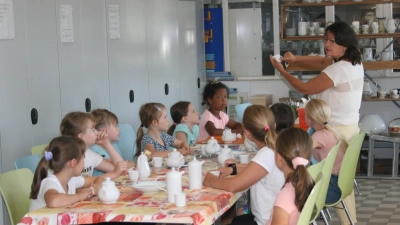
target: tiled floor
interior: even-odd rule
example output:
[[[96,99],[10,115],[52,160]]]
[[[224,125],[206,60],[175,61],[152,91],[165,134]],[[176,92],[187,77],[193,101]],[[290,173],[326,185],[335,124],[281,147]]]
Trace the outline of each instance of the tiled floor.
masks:
[[[355,194],[357,211],[357,225],[400,225],[400,180],[387,180],[357,179],[358,184],[362,195],[358,195],[355,190]],[[331,225],[338,225],[340,224],[335,214],[335,209],[331,209],[330,211],[333,218],[330,222]],[[317,224],[324,224],[322,220],[318,220]]]

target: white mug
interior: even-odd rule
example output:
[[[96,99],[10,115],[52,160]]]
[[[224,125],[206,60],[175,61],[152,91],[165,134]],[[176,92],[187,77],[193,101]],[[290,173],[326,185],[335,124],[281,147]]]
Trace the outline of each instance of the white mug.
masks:
[[[315,27],[315,31],[316,29],[317,31],[320,26],[320,22],[312,22],[311,25],[313,27]]]
[[[321,27],[319,27],[318,30],[318,35],[323,36],[325,33],[325,28]]]
[[[359,21],[353,21],[352,24],[353,27],[359,27],[360,24]]]
[[[249,155],[245,154],[241,155],[239,155],[239,159],[241,164],[248,164],[249,162]]]
[[[153,165],[155,167],[162,167],[163,161],[163,157],[153,157],[153,161],[152,159]]]
[[[138,180],[139,176],[139,171],[137,170],[128,170],[128,175],[130,180],[136,182]]]
[[[395,53],[394,51],[383,51],[381,54],[381,61],[389,61],[393,60],[393,55],[394,57]]]
[[[369,25],[368,24],[364,24],[364,26],[363,24],[361,28],[362,30],[363,35],[364,34],[368,34],[369,32]]]
[[[311,36],[315,36],[315,27],[309,27],[309,35]]]
[[[372,25],[372,33],[376,34],[379,33],[379,27],[378,22],[373,22]]]
[[[175,198],[175,204],[177,207],[181,207],[186,206],[186,194],[182,192],[178,193],[176,193],[174,194]]]

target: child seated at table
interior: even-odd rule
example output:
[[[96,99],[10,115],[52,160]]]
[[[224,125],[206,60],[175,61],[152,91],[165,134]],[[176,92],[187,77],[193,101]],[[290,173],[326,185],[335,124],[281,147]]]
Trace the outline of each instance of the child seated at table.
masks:
[[[235,121],[230,119],[229,117],[224,111],[227,106],[228,102],[228,94],[229,90],[227,86],[220,82],[211,82],[206,85],[204,89],[203,96],[203,101],[202,105],[207,104],[209,108],[205,110],[201,117],[199,128],[200,128],[199,135],[197,139],[199,141],[206,139],[210,136],[218,136],[223,134],[225,127],[232,129],[232,133],[243,133],[241,124]]]
[[[294,112],[292,108],[287,104],[283,103],[274,103],[270,108],[274,115],[275,119],[276,126],[276,130],[278,133],[284,129],[295,126],[294,125]]]
[[[307,167],[311,153],[313,142],[310,136],[307,132],[297,128],[287,128],[280,133],[276,141],[276,164],[279,169],[282,170],[285,176],[286,182],[282,189],[278,194],[275,201],[271,218],[267,221],[266,225],[279,225],[281,224],[296,225],[298,221],[301,211],[314,185],[314,181],[308,172],[306,167]]]
[[[112,157],[115,161],[111,162],[115,165],[119,161],[123,160],[118,149],[111,145],[111,143],[119,140],[120,130],[118,126],[118,120],[117,116],[113,113],[106,109],[96,109],[91,112],[95,121],[95,129],[99,132],[104,131],[107,135],[109,141],[111,146],[108,146],[107,149],[113,148],[117,151],[111,151],[111,154],[119,154]],[[98,153],[100,155],[105,159],[110,160],[111,158],[107,150],[100,146],[95,144],[89,148],[94,152]],[[135,163],[132,161],[126,160],[127,164],[128,164],[128,168],[135,167]],[[93,176],[103,175],[104,173],[94,169]]]
[[[224,162],[226,167],[219,169],[221,173],[220,177],[217,177],[208,172],[203,181],[203,185],[233,192],[243,191],[250,187],[250,193],[251,213],[245,215],[241,215],[234,218],[231,224],[236,225],[242,224],[257,225],[264,225],[269,218],[275,198],[285,182],[283,172],[276,167],[274,150],[275,148],[276,132],[274,128],[275,124],[273,113],[266,106],[258,105],[252,105],[245,110],[243,118],[244,134],[249,140],[254,142],[260,150],[256,154],[249,164],[239,164],[233,159],[229,159]],[[230,175],[236,175],[235,177],[229,178],[225,178]]]
[[[168,130],[169,120],[166,109],[164,105],[160,103],[148,103],[143,105],[142,105],[139,112],[139,116],[141,121],[141,125],[138,129],[137,134],[137,141],[136,139],[137,148],[136,157],[146,150],[147,150],[151,153],[153,157],[167,157],[171,150],[167,150],[171,146],[177,148],[178,151],[184,155],[192,153],[192,150],[186,142],[175,138],[164,132]],[[147,128],[147,134],[144,134],[144,128]]]
[[[312,99],[305,105],[306,117],[306,123],[316,131],[312,134],[313,146],[312,156],[318,162],[327,157],[328,154],[333,147],[341,140],[341,145],[335,160],[329,184],[326,200],[327,203],[336,202],[340,199],[341,195],[341,191],[338,185],[338,176],[345,151],[348,145],[343,136],[331,125],[328,122],[330,118],[330,108],[328,104],[324,101],[319,99]]]
[[[98,132],[95,128],[95,122],[93,117],[91,114],[82,112],[69,112],[63,119],[60,126],[60,131],[62,135],[67,135],[76,137],[80,138],[84,141],[86,145],[87,151],[85,151],[84,163],[84,167],[82,171],[82,176],[92,176],[94,169],[104,172],[106,173],[100,176],[105,177],[109,177],[112,179],[119,177],[121,174],[127,170],[127,164],[111,145],[108,138],[108,134],[104,131]],[[103,159],[103,157],[89,149],[89,148],[95,144],[97,144],[103,147],[108,152],[111,157],[111,161],[109,160]],[[115,156],[120,156],[116,159],[112,158]],[[115,165],[111,162],[117,162]]]
[[[84,177],[80,176],[84,165],[84,156],[86,149],[85,143],[79,138],[68,136],[62,136],[53,139],[49,145],[38,165],[36,170],[31,188],[30,198],[32,199],[30,205],[30,212],[46,206],[51,208],[62,207],[87,199],[91,198],[101,186],[101,182],[105,180],[100,177]]]
[[[167,134],[171,135],[177,139],[184,141],[191,146],[195,145],[197,138],[199,134],[199,126],[197,125],[200,121],[199,118],[200,116],[193,105],[189,102],[182,101],[174,104],[170,109],[171,116],[173,121],[173,125],[169,128]]]

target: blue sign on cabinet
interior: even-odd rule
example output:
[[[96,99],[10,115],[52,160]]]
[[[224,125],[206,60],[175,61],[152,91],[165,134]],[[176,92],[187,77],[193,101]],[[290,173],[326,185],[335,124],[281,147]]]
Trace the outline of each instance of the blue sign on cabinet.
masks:
[[[204,8],[204,30],[205,28],[204,37],[206,58],[206,68],[207,72],[224,72],[224,57],[223,34],[223,27],[222,8]]]

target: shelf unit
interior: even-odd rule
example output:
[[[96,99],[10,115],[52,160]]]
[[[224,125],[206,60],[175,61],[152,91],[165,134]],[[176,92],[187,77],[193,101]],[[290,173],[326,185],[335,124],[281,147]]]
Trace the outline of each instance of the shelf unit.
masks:
[[[373,97],[369,98],[363,98],[362,101],[369,102],[373,102],[388,101],[400,101],[400,99],[396,99],[388,97],[386,97],[383,99],[381,99],[377,97]]]
[[[291,7],[300,7],[319,6],[323,7],[324,6],[328,6],[351,5],[360,5],[377,4],[400,3],[400,0],[365,0],[361,2],[354,2],[351,0],[340,0],[334,3],[329,1],[324,1],[320,3],[303,3],[299,2],[280,4],[280,11],[281,18],[285,18],[287,13],[284,8]],[[280,24],[280,40],[292,40],[296,41],[305,40],[320,40],[325,37],[319,35],[313,36],[285,36],[284,33],[287,24],[281,19]],[[385,38],[400,37],[400,33],[379,33],[377,34],[358,34],[357,37],[360,38]]]
[[[364,70],[372,70],[391,69],[400,69],[400,60],[394,60],[390,61],[369,61],[363,62]],[[286,69],[288,71],[321,71],[320,69],[312,66],[308,66],[298,63],[294,62],[294,63],[289,64]]]

